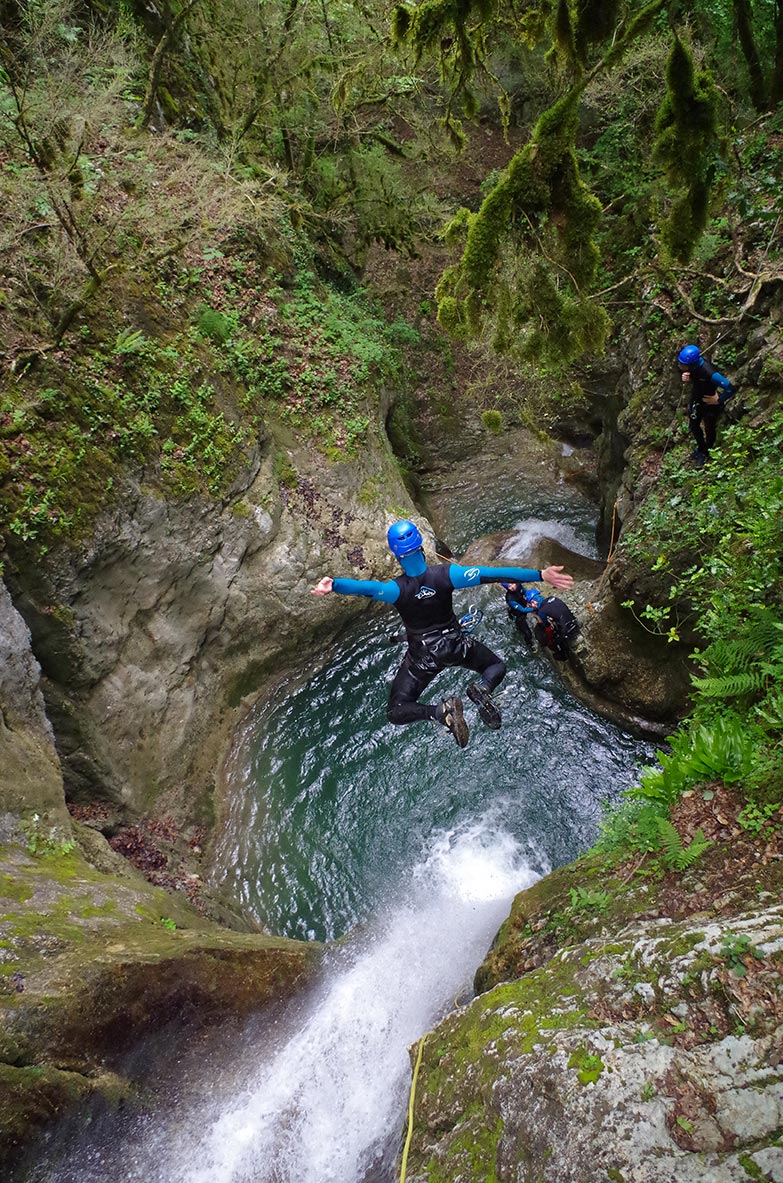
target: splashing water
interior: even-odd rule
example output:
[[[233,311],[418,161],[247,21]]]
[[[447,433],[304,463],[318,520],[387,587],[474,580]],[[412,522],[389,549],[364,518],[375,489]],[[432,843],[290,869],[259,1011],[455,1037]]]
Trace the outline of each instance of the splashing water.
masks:
[[[466,986],[465,969],[478,963],[514,892],[536,879],[516,842],[486,818],[460,834],[441,832],[411,876],[414,888],[387,912],[381,925],[334,958],[328,982],[299,1031],[213,1127],[197,1155],[203,1167],[187,1176],[190,1183],[237,1183],[247,1181],[334,1183],[360,1178],[391,1137],[397,1136],[410,1073],[407,1049]]]
[[[501,551],[501,557],[525,555],[539,539],[544,538],[555,540],[573,552],[595,559],[598,554],[594,539],[584,536],[584,532],[570,523],[548,519],[529,518],[524,521],[515,523],[513,527],[513,535],[504,545]]]
[[[88,1128],[76,1121],[71,1135],[58,1134],[56,1150],[23,1177],[29,1183],[273,1183],[393,1183],[410,1075],[408,1049],[471,989],[471,979],[517,891],[586,848],[595,833],[600,800],[615,797],[632,779],[634,761],[652,751],[571,700],[548,663],[526,652],[509,626],[498,589],[483,589],[476,599],[485,612],[481,638],[508,658],[510,671],[502,698],[503,730],[490,733],[471,715],[471,745],[461,752],[431,724],[396,729],[385,724],[386,687],[403,654],[400,646],[389,647],[389,632],[399,626],[394,615],[368,614],[332,648],[321,670],[299,669],[248,718],[235,743],[230,809],[217,858],[217,879],[270,930],[294,937],[329,939],[351,934],[328,952],[320,982],[279,1014],[258,1016],[243,1033],[219,1034],[208,1050],[165,1047],[152,1068],[156,1086],[165,1066],[169,1079],[152,1116],[103,1117]],[[467,540],[486,529],[516,529],[509,546],[523,555],[533,537],[550,536],[582,554],[595,554],[583,502],[564,489],[552,496],[508,484],[465,490],[462,514],[447,522],[451,537]],[[458,671],[442,673],[424,699],[461,689]],[[520,492],[535,501],[526,520]]]

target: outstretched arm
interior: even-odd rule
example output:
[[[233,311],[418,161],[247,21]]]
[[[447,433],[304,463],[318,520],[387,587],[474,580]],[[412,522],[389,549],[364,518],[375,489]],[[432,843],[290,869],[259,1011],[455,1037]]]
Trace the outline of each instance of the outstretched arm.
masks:
[[[358,595],[389,603],[395,603],[399,596],[399,587],[395,581],[356,580],[347,578],[332,578],[327,576],[321,579],[317,585],[311,589],[311,594],[320,596],[333,592],[344,595]]]
[[[514,582],[545,582],[559,590],[569,590],[573,585],[573,579],[570,575],[563,573],[563,567],[551,566],[541,570],[512,567],[490,567],[476,566],[467,568],[451,564],[449,570],[452,586],[456,588],[474,587],[480,584],[505,581]]]

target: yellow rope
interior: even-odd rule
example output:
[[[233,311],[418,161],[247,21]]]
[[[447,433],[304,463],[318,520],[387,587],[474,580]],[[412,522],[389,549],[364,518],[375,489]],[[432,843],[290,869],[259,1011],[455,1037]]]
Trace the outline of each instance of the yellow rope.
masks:
[[[420,1039],[411,1085],[408,1112],[408,1128],[401,1161],[400,1183],[405,1183],[408,1155],[412,1138],[413,1128],[413,1116],[417,1081],[423,1050],[427,1036],[426,1034]]]
[[[615,499],[613,510],[610,545],[605,567],[598,584],[597,595],[600,596],[604,579],[614,557],[615,541],[615,534],[617,510],[617,502]],[[592,611],[592,603],[589,606]]]

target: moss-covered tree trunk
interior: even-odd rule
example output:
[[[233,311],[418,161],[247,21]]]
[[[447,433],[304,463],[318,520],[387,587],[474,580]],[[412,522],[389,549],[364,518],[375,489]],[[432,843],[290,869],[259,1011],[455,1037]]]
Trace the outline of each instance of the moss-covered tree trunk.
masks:
[[[757,111],[762,112],[767,109],[767,92],[762,65],[752,28],[752,10],[750,0],[734,0],[734,12],[737,31],[741,47],[748,69],[751,100]]]
[[[775,33],[775,55],[770,90],[770,105],[774,107],[783,102],[783,0],[777,0],[774,23]]]

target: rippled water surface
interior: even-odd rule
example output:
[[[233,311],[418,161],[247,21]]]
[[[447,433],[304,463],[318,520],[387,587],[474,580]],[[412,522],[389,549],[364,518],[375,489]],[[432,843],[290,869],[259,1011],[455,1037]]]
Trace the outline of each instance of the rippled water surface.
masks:
[[[500,700],[504,723],[500,733],[485,729],[466,700],[472,739],[463,752],[443,730],[430,722],[395,728],[385,722],[386,689],[403,654],[402,644],[387,641],[397,614],[381,609],[352,627],[321,668],[302,681],[293,678],[248,719],[238,745],[234,776],[234,798],[220,861],[225,881],[258,919],[272,931],[302,938],[332,939],[369,918],[381,904],[385,888],[419,860],[433,830],[462,825],[491,806],[496,825],[523,845],[538,873],[576,857],[594,838],[601,799],[615,797],[631,780],[641,744],[567,697],[548,663],[527,653],[508,623],[500,593],[482,590],[485,614],[481,638],[506,656],[510,670]],[[470,673],[452,669],[439,675],[425,696],[434,700],[468,685]]]

